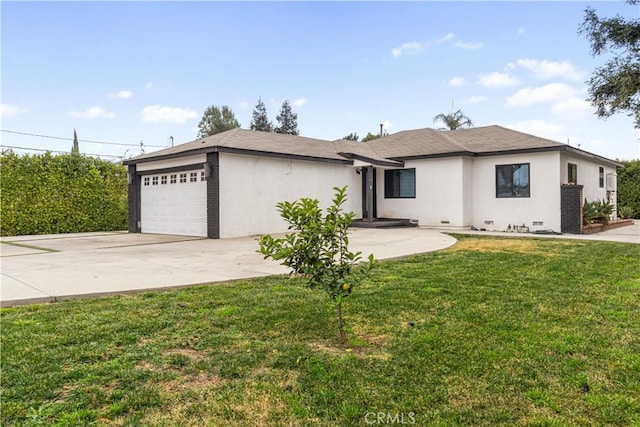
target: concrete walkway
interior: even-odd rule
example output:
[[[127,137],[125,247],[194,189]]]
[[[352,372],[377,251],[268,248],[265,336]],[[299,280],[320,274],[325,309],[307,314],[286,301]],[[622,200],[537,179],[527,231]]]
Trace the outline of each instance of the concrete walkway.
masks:
[[[564,239],[585,240],[610,241],[614,242],[631,243],[640,244],[640,221],[635,219],[634,224],[597,233],[585,235],[567,234],[558,235],[548,234],[550,235],[528,233],[489,231],[472,231],[468,229],[463,230],[445,229],[438,229],[441,231],[451,232],[460,234],[479,235],[497,236],[506,237],[517,237],[554,238]]]
[[[41,236],[21,236],[0,238],[1,273],[0,294],[0,306],[4,307],[61,300],[72,298],[117,294],[178,287],[287,273],[287,269],[273,261],[264,259],[255,252],[258,246],[254,237],[214,240],[189,237],[146,234],[129,234],[125,232],[87,233]],[[542,235],[462,230],[436,230],[420,228],[376,229],[352,229],[350,246],[353,251],[362,251],[364,256],[374,252],[377,259],[387,259],[444,249],[454,244],[456,240],[441,231],[449,231],[461,234],[593,240],[605,240],[640,244],[640,220],[633,225],[590,235]]]
[[[272,260],[265,260],[255,251],[258,247],[255,237],[216,240],[174,236],[114,232],[110,233],[89,233],[43,236],[26,236],[8,237],[0,239],[2,278],[0,289],[0,306],[4,307],[61,300],[77,297],[87,297],[177,287],[287,273],[287,269]],[[352,229],[350,247],[353,251],[362,251],[364,256],[374,252],[377,259],[386,259],[443,249],[456,243],[454,238],[433,230],[407,228],[403,229]]]

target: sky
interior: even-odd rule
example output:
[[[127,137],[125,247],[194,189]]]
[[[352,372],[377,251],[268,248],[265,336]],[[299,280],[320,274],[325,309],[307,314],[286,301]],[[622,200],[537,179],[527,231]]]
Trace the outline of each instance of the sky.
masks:
[[[620,1],[610,2],[296,2],[1,2],[1,145],[69,152],[75,128],[80,142],[80,151],[114,160],[141,154],[150,152],[196,139],[199,121],[208,105],[230,106],[242,127],[248,130],[255,105],[261,97],[274,124],[283,100],[288,99],[297,115],[300,135],[333,141],[354,132],[361,136],[378,132],[381,122],[389,134],[404,130],[442,126],[432,121],[435,115],[460,109],[478,126],[498,125],[562,142],[611,159],[640,159],[640,133],[625,113],[599,120],[587,101],[587,81],[595,68],[604,64],[606,57],[592,57],[588,40],[577,32],[589,5],[602,17],[638,18],[640,8]]]

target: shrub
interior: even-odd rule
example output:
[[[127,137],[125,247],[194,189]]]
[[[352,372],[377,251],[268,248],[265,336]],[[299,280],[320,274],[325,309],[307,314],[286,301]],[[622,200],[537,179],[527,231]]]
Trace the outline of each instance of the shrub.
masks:
[[[610,217],[613,212],[613,205],[605,200],[598,200],[590,202],[585,199],[583,206],[583,224],[586,225],[594,223],[600,223],[607,225],[609,221]]]
[[[634,213],[634,209],[630,206],[620,206],[617,212],[619,217],[622,219],[632,218]]]
[[[8,150],[0,155],[0,167],[3,175],[0,184],[0,192],[2,199],[0,210],[0,232],[1,236],[119,230],[126,229],[127,221],[127,173],[124,166],[107,161],[73,154],[53,155],[49,153],[29,155],[20,155]]]
[[[636,218],[640,218],[640,160],[633,160],[629,161],[619,161],[623,166],[617,173],[617,201],[619,206],[626,206],[632,211],[629,217]]]

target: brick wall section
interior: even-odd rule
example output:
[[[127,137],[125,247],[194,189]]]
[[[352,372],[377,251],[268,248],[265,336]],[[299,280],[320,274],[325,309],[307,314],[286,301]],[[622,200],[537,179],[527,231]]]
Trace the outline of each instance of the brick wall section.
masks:
[[[582,219],[583,213],[582,209],[583,193],[583,185],[561,185],[561,233],[580,234],[582,233]]]
[[[209,171],[209,176],[207,179],[207,234],[208,238],[216,239],[220,239],[220,191],[219,158],[219,153],[215,152],[213,153],[207,153],[207,164]]]
[[[136,165],[128,165],[128,176],[132,178],[128,184],[128,231],[131,233],[139,233],[140,229],[138,225],[140,218],[140,177],[136,175]]]

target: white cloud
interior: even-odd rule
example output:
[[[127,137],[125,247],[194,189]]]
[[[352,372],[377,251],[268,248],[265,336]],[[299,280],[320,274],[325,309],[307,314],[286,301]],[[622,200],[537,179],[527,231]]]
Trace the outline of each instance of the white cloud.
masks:
[[[116,116],[114,112],[109,112],[105,110],[99,106],[93,106],[84,111],[70,111],[68,114],[75,118],[91,119],[100,118],[112,119]]]
[[[388,120],[384,120],[382,123],[383,125],[383,129],[386,130],[387,130],[393,127],[393,123]]]
[[[455,47],[460,48],[471,50],[478,49],[482,47],[482,43],[472,43],[468,42],[456,41],[454,44]]]
[[[403,55],[413,55],[425,50],[434,45],[438,45],[454,41],[457,38],[453,32],[449,32],[445,36],[422,42],[415,41],[403,43],[399,46],[392,49],[392,57],[399,57]],[[453,43],[454,47],[466,49],[477,49],[482,47],[482,43],[471,43],[458,40]]]
[[[487,87],[502,87],[513,86],[519,84],[519,80],[512,76],[507,73],[493,72],[494,73],[483,75],[479,75],[477,82],[481,85]]]
[[[148,82],[147,84],[146,82],[145,88],[150,90],[151,89],[155,88],[154,87],[152,83],[153,82]]]
[[[299,99],[295,99],[292,103],[293,106],[299,107],[303,106],[307,103],[307,99],[305,98],[297,98]]]
[[[540,119],[535,119],[533,120],[528,120],[512,123],[505,126],[506,127],[522,132],[560,142],[565,142],[567,139],[567,131],[563,125],[551,123]]]
[[[116,93],[112,93],[108,95],[108,98],[113,99],[117,98],[122,99],[126,99],[130,98],[133,94],[131,91],[127,90],[123,90]]]
[[[552,111],[557,114],[569,117],[570,118],[577,118],[583,116],[593,110],[593,108],[589,102],[582,99],[576,96],[571,97],[558,102],[552,106]]]
[[[453,78],[449,80],[448,84],[451,86],[453,86],[457,87],[462,86],[465,84],[465,79],[462,77],[453,77]]]
[[[517,34],[520,36],[522,36],[526,34],[526,32],[525,28],[522,27],[517,30]]]
[[[447,41],[452,40],[455,38],[455,34],[451,32],[448,33],[448,34],[441,38],[436,40],[437,43],[442,43]]]
[[[527,87],[519,90],[514,94],[506,98],[506,106],[510,107],[527,106],[539,103],[548,102],[559,102],[575,96],[576,90],[572,87],[563,83],[552,83],[544,86],[532,88],[533,87]]]
[[[545,59],[541,60],[537,59],[524,58],[516,60],[516,65],[532,72],[536,78],[545,79],[560,77],[565,79],[578,81],[584,79],[584,74],[576,69],[570,61],[549,61]]]
[[[238,106],[243,109],[245,109],[249,107],[249,103],[245,101],[240,101],[239,103],[238,101]]]
[[[167,107],[167,106],[154,105],[152,106],[148,106],[141,110],[142,121],[145,122],[152,123],[165,122],[181,124],[191,119],[199,117],[195,111],[187,109]]]
[[[472,96],[464,100],[460,101],[460,104],[466,105],[471,104],[475,104],[480,103],[488,99],[488,97],[484,96]]]
[[[401,44],[399,47],[392,49],[392,54],[394,57],[398,57],[404,54],[408,55],[412,55],[420,52],[422,48],[422,44],[418,42],[409,42]]]
[[[0,105],[0,117],[11,117],[19,115],[28,113],[29,111],[28,109],[13,105],[3,103],[1,104]]]

